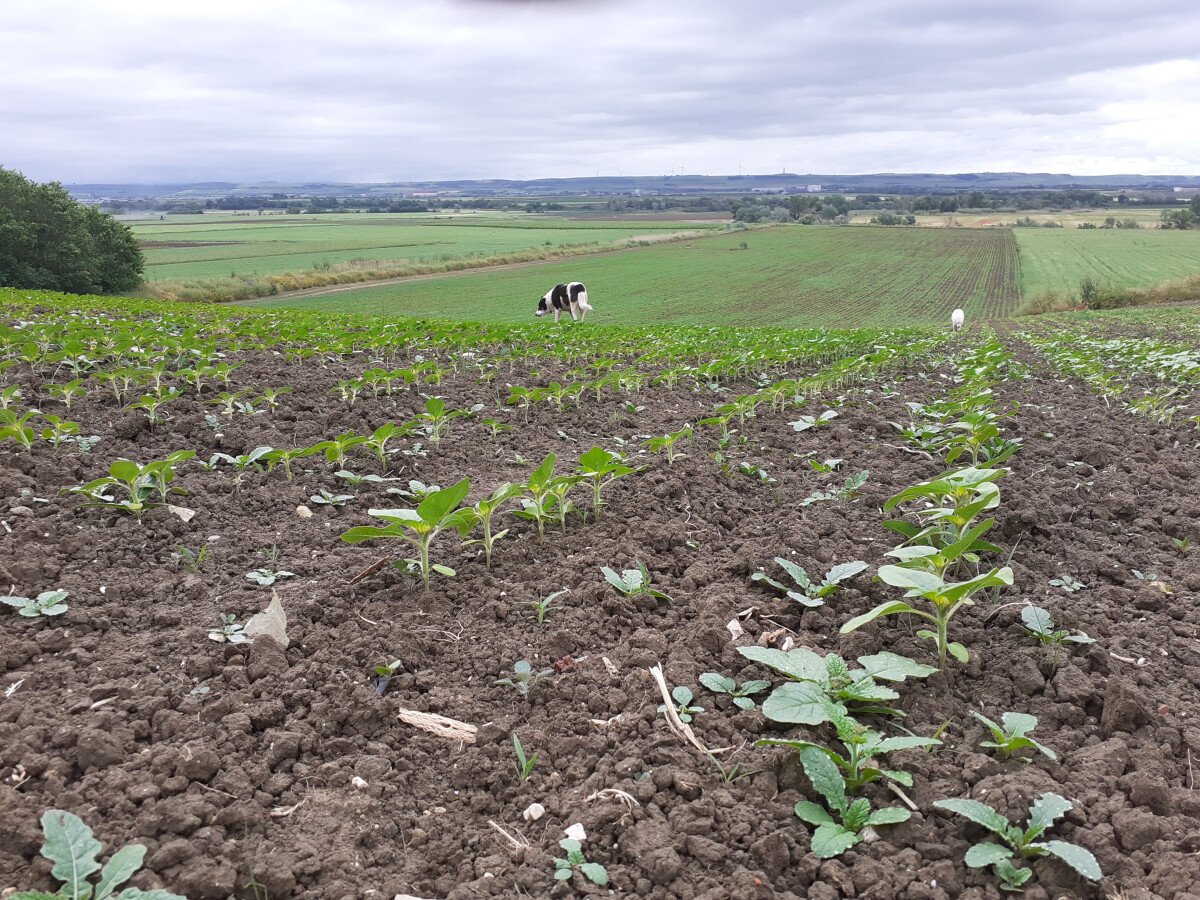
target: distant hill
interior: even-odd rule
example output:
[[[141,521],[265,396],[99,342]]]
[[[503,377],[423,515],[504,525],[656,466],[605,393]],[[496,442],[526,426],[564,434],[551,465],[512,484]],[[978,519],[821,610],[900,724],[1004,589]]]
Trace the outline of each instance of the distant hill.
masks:
[[[1122,175],[1084,176],[1048,173],[886,173],[854,175],[781,173],[766,175],[715,175],[609,176],[541,179],[520,181],[503,179],[431,181],[357,184],[332,182],[205,182],[155,185],[133,184],[66,184],[73,197],[86,201],[156,197],[183,200],[202,200],[227,196],[350,197],[385,197],[418,194],[479,197],[500,196],[598,196],[632,194],[724,194],[760,191],[804,192],[816,188],[822,192],[947,193],[968,190],[1121,190],[1171,190],[1176,187],[1200,189],[1200,176]]]

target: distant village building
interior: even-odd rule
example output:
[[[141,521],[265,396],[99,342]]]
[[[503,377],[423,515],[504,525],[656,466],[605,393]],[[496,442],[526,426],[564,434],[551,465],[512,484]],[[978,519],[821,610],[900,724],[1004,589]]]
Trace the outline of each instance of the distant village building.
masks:
[[[808,193],[818,193],[822,191],[822,184],[808,184],[806,187]]]

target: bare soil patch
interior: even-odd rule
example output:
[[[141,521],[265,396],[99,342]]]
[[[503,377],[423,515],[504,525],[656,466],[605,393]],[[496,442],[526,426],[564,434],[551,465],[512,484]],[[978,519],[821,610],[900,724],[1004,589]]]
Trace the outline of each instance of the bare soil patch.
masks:
[[[895,756],[915,777],[913,818],[829,862],[811,855],[807,828],[791,812],[808,787],[788,755],[748,745],[782,729],[699,688],[700,672],[769,677],[738,654],[726,623],[738,618],[749,644],[792,633],[795,644],[850,657],[890,649],[925,660],[928,651],[901,622],[839,636],[839,624],[890,596],[884,586],[860,575],[824,608],[798,613],[748,580],[754,569],[787,554],[811,570],[858,558],[877,566],[894,543],[880,525],[886,497],[940,471],[937,462],[904,450],[888,422],[938,388],[919,365],[889,375],[897,394],[857,393],[828,428],[796,435],[787,423],[795,413],[767,413],[746,423],[750,454],[778,483],[724,475],[701,446],[670,468],[656,456],[645,474],[615,484],[599,522],[575,522],[543,543],[526,523],[498,545],[494,570],[447,538],[440,546],[459,577],[436,580],[429,595],[387,566],[354,585],[353,579],[392,548],[338,541],[371,507],[400,505],[377,484],[346,489],[356,501],[300,520],[293,511],[320,488],[339,488],[325,464],[306,460],[294,481],[253,473],[235,495],[230,471],[186,467],[180,481],[197,516],[187,523],[160,509],[139,522],[86,509],[57,490],[99,476],[118,455],[145,461],[182,448],[239,453],[262,444],[288,448],[410,417],[423,400],[415,393],[345,405],[328,393],[338,379],[360,373],[365,361],[290,365],[274,354],[243,354],[236,387],[295,387],[276,414],[234,418],[219,441],[202,420],[214,407],[183,399],[171,424],[152,431],[98,392],[70,413],[102,441],[91,454],[0,451],[0,588],[25,595],[57,586],[71,591],[67,617],[44,623],[3,615],[0,657],[0,887],[51,888],[37,820],[49,806],[76,811],[108,847],[139,840],[150,848],[140,886],[164,885],[195,899],[255,896],[252,880],[279,898],[556,897],[604,892],[553,881],[551,860],[566,825],[584,824],[589,858],[606,865],[616,895],[647,898],[1000,898],[993,881],[961,862],[979,832],[930,808],[938,798],[980,794],[1015,819],[1041,791],[1056,790],[1076,803],[1059,834],[1095,853],[1107,877],[1097,888],[1046,862],[1026,897],[1182,897],[1200,894],[1200,800],[1192,770],[1199,761],[1200,553],[1176,554],[1169,537],[1196,536],[1200,478],[1192,432],[1124,416],[1076,385],[1056,383],[1031,353],[1036,377],[998,392],[1023,405],[1007,426],[1027,441],[1007,478],[997,539],[1012,551],[1016,582],[1000,603],[1032,599],[1099,642],[1062,660],[1011,631],[1017,607],[980,605],[958,619],[973,662],[946,675],[902,687],[903,725],[925,735],[947,723],[942,751]],[[587,447],[674,428],[709,411],[710,395],[658,388],[557,411],[545,405],[496,439],[476,420],[460,421],[427,458],[408,459],[400,474],[445,486],[468,474],[478,492],[530,472],[508,460],[557,452],[569,465]],[[249,618],[271,595],[245,578],[271,546],[295,577],[279,583],[292,645],[221,646],[205,638],[222,611]],[[691,686],[705,710],[692,726],[708,746],[728,747],[752,776],[727,784],[711,764],[667,730],[648,668],[662,661],[669,683]],[[983,734],[968,710],[1032,712],[1059,761],[1002,762],[977,750]],[[871,475],[858,501],[798,507],[799,500],[828,483],[800,458],[810,451]],[[630,605],[601,580],[599,566],[623,567],[640,558],[675,604]],[[480,727],[475,744],[454,744],[399,722],[400,708],[448,716]],[[495,683],[521,658],[553,670],[525,699]],[[491,390],[461,373],[436,388],[455,407],[495,402]],[[527,784],[513,774],[512,732],[540,759]],[[545,626],[530,622],[529,602],[570,587]],[[368,683],[372,667],[400,658],[403,665],[383,698]],[[209,548],[200,573],[187,573],[171,555],[178,545]],[[510,374],[514,384],[548,383],[566,373],[547,365]],[[1089,587],[1069,596],[1046,583],[1067,572]],[[45,409],[61,412],[26,374],[24,392]],[[1157,573],[1172,595],[1136,579],[1130,568]],[[545,817],[525,823],[521,812],[537,801]],[[491,822],[528,843],[514,849]],[[598,792],[623,790],[637,805]],[[364,456],[352,468],[377,471]]]

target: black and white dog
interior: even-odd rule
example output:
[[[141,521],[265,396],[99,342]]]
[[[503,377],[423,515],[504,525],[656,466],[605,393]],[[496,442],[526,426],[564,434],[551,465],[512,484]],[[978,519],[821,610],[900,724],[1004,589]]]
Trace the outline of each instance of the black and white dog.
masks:
[[[586,287],[581,282],[573,282],[566,284],[558,284],[540,299],[534,316],[540,317],[553,311],[555,323],[559,323],[562,312],[569,311],[573,321],[583,321],[586,313],[592,309],[588,302]]]

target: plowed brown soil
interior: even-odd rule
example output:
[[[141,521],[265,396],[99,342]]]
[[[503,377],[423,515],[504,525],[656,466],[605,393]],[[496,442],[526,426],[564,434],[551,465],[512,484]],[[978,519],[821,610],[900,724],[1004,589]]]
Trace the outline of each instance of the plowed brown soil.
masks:
[[[1200,550],[1177,554],[1170,537],[1199,537],[1200,485],[1193,430],[1149,423],[1107,407],[1079,384],[1055,382],[1032,353],[1033,380],[997,388],[999,399],[1022,404],[1006,427],[1026,440],[1003,483],[997,540],[1012,552],[1015,587],[961,615],[959,637],[973,652],[970,665],[901,688],[906,727],[927,735],[947,723],[939,751],[898,753],[891,761],[915,775],[913,818],[829,862],[811,855],[807,829],[791,811],[808,786],[786,753],[752,748],[755,738],[786,731],[698,686],[703,671],[769,678],[734,648],[793,632],[796,645],[853,656],[891,649],[926,661],[929,649],[897,621],[839,637],[838,625],[890,595],[865,572],[822,608],[801,614],[748,580],[778,554],[816,570],[856,558],[878,565],[891,545],[880,507],[893,492],[939,473],[940,463],[906,449],[887,421],[905,418],[904,403],[944,392],[938,374],[916,366],[851,397],[829,428],[795,434],[791,411],[748,420],[739,452],[765,467],[777,484],[722,474],[708,444],[690,445],[674,466],[649,456],[645,473],[612,486],[601,519],[550,530],[544,544],[526,522],[497,545],[494,570],[450,536],[436,546],[459,576],[435,579],[430,594],[389,567],[352,584],[353,578],[395,548],[337,540],[373,506],[400,505],[377,484],[345,489],[356,500],[301,520],[294,511],[321,487],[339,488],[325,462],[303,461],[294,481],[255,472],[235,492],[231,470],[183,466],[180,503],[198,512],[188,524],[162,509],[138,521],[87,508],[58,490],[101,475],[118,455],[145,461],[182,448],[239,453],[259,445],[290,447],[407,418],[423,401],[416,392],[346,405],[328,392],[338,379],[362,371],[364,361],[297,367],[268,354],[247,357],[235,387],[295,386],[275,414],[234,418],[219,441],[202,419],[215,408],[187,399],[175,404],[174,421],[154,431],[96,391],[69,415],[103,440],[90,455],[39,444],[32,455],[0,445],[0,589],[27,596],[59,586],[72,592],[66,617],[45,622],[0,616],[0,887],[51,888],[37,820],[47,807],[76,811],[109,848],[137,840],[150,848],[138,885],[163,885],[193,898],[556,897],[607,893],[585,882],[555,883],[552,860],[567,824],[584,824],[588,858],[608,867],[613,895],[646,898],[999,898],[994,881],[961,861],[981,832],[930,808],[935,799],[971,795],[1018,819],[1041,791],[1057,790],[1076,804],[1057,834],[1094,852],[1106,879],[1089,886],[1056,863],[1041,862],[1026,897],[1200,897],[1200,800],[1192,770],[1200,761],[1197,691],[1200,686]],[[709,413],[711,395],[651,388],[558,411],[544,406],[495,439],[478,420],[460,420],[426,458],[402,459],[393,475],[446,485],[470,475],[473,494],[529,473],[514,455],[536,462],[553,449],[568,466],[587,447],[665,430]],[[292,645],[220,646],[205,637],[223,611],[244,620],[267,604],[271,592],[245,579],[273,546],[293,577],[278,584]],[[661,661],[669,683],[692,686],[702,707],[695,733],[755,774],[727,784],[713,765],[667,730],[648,668]],[[968,710],[1032,712],[1059,760],[1001,761],[977,749],[984,734]],[[1022,599],[1048,606],[1064,626],[1086,630],[1098,643],[1059,657],[1011,630]],[[799,507],[797,502],[832,479],[812,472],[803,457],[844,457],[843,472],[871,471],[859,500]],[[631,604],[603,583],[599,566],[626,567],[640,558],[675,604]],[[480,726],[475,745],[457,745],[399,722],[399,708],[437,713]],[[527,700],[496,682],[520,659],[560,671],[537,682]],[[489,389],[460,374],[435,389],[456,407],[495,402]],[[369,684],[371,668],[398,658],[403,666],[383,698]],[[524,785],[513,771],[512,733],[539,761]],[[529,602],[569,587],[544,626],[530,620]],[[172,555],[178,545],[209,550],[199,573],[188,573]],[[62,413],[25,372],[27,402]],[[1066,573],[1088,585],[1072,595],[1047,584]],[[514,383],[548,383],[557,372],[512,373]],[[1156,574],[1174,593],[1137,579],[1130,569]],[[365,454],[352,459],[355,472],[382,471]],[[532,802],[547,808],[536,823],[521,818]],[[736,643],[725,625],[737,617],[746,633]],[[875,785],[866,794],[892,804],[896,797]]]

